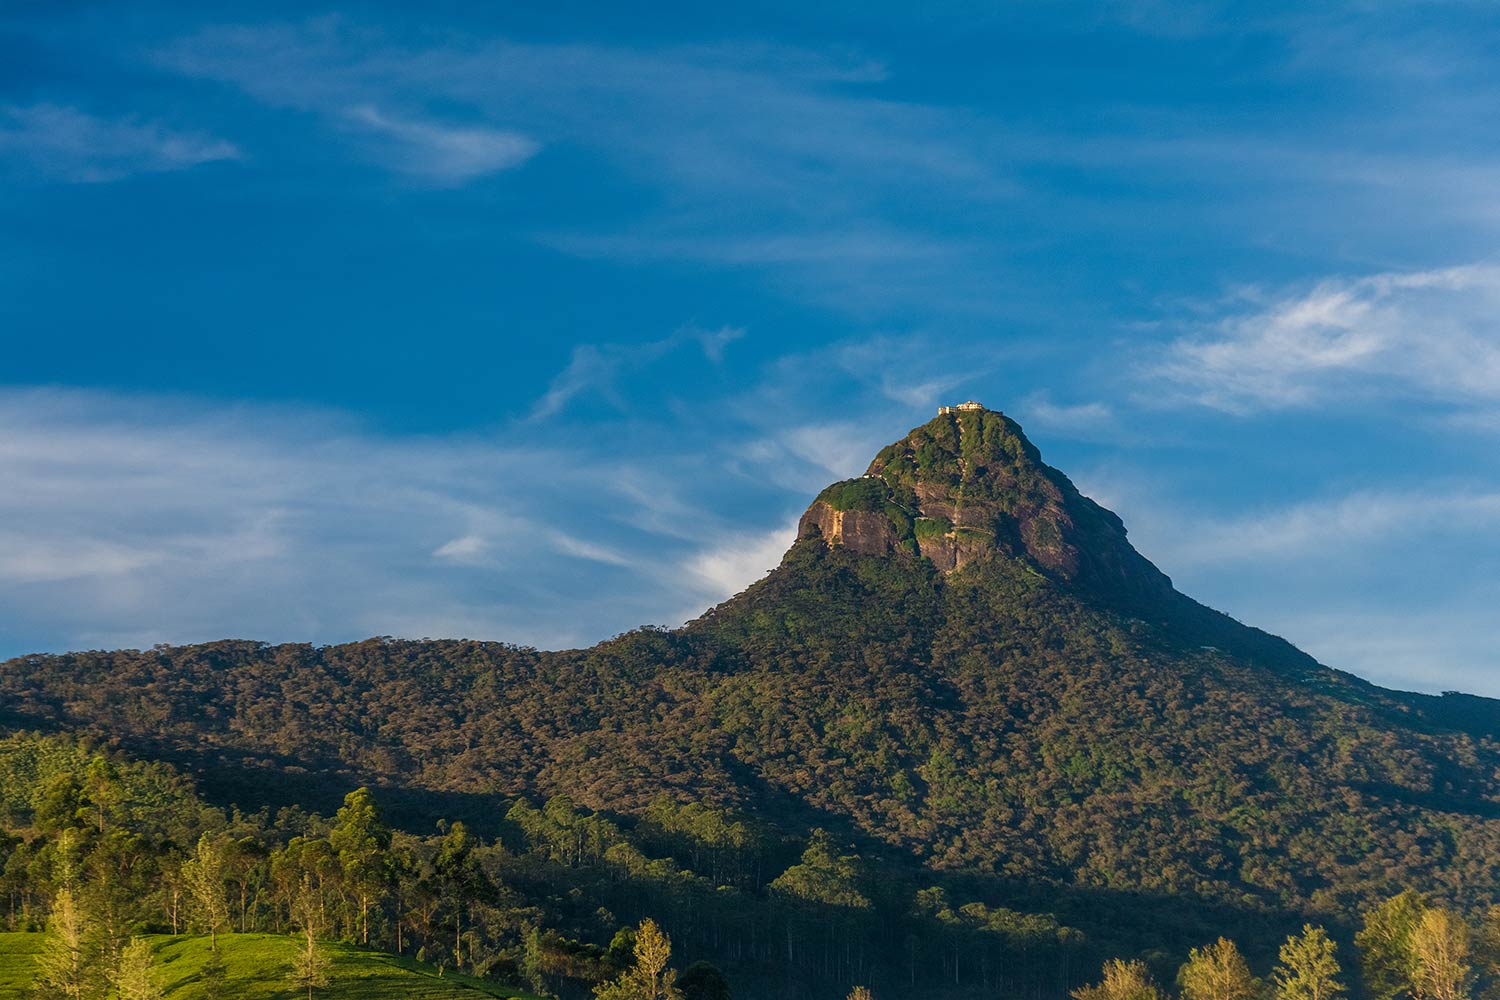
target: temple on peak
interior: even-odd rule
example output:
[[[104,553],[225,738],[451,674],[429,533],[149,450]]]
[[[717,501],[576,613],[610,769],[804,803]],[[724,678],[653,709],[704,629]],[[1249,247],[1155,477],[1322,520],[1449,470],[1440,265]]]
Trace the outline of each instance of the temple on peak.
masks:
[[[939,416],[962,412],[983,411],[987,409],[984,405],[974,400],[970,400],[959,404],[951,406],[940,406],[938,409]]]

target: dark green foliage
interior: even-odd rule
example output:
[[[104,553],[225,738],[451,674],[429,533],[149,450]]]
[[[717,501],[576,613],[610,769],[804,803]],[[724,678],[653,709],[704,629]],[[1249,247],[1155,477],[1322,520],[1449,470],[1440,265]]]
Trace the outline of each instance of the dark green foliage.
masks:
[[[943,535],[954,530],[952,523],[944,517],[923,517],[916,520],[914,524],[914,535],[919,539]]]
[[[858,855],[839,854],[831,837],[824,830],[815,830],[798,864],[792,866],[769,884],[771,890],[787,898],[803,902],[856,909],[869,909],[872,905],[861,884],[865,878]]]
[[[837,511],[882,511],[887,505],[891,490],[882,479],[868,477],[863,477],[834,483],[821,492],[816,500],[824,502]]]
[[[677,984],[685,1000],[732,1000],[732,992],[728,982],[721,971],[711,963],[699,961],[688,966],[678,978]]]

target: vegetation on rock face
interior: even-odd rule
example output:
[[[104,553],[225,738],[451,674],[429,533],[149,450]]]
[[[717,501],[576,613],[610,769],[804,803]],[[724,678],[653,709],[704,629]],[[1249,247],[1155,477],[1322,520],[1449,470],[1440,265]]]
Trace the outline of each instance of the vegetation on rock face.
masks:
[[[883,511],[889,502],[890,489],[883,480],[867,477],[863,477],[834,483],[819,494],[815,502],[826,502],[833,510],[842,512],[859,510],[874,512]]]
[[[683,963],[710,962],[745,996],[836,996],[863,982],[880,995],[1064,995],[1114,957],[1088,1000],[1156,997],[1194,947],[1201,949],[1188,995],[1213,1000],[1246,969],[1269,977],[1280,1000],[1333,1000],[1341,988],[1373,1000],[1452,1000],[1489,975],[1489,908],[1500,902],[1500,712],[1493,701],[1394,694],[1320,666],[1286,644],[1191,602],[1130,548],[1117,518],[1086,500],[998,413],[965,413],[928,423],[881,453],[865,478],[824,491],[830,509],[892,519],[891,538],[922,547],[868,556],[812,536],[797,542],[773,574],[680,631],[638,630],[585,650],[546,652],[494,643],[374,640],[329,648],[240,642],[18,658],[0,672],[0,918],[8,927],[49,929],[47,949],[67,968],[69,905],[83,915],[82,962],[100,976],[142,932],[204,933],[202,948],[223,947],[229,984],[243,931],[275,931],[292,951],[312,940],[356,942],[516,984],[578,993],[633,969],[631,927],[652,918]],[[1358,976],[1328,969],[1349,945],[1358,927]],[[286,992],[292,953],[274,975]]]
[[[954,527],[938,533],[929,526],[918,534],[921,551],[942,571],[952,571],[969,563],[998,556],[1020,560],[1055,579],[1116,603],[1136,603],[1166,600],[1171,591],[1169,580],[1129,546],[1120,519],[1080,494],[1064,474],[1046,465],[1016,424],[1000,413],[980,410],[941,415],[880,452],[870,466],[865,481],[884,482],[893,501],[906,516],[922,516]]]

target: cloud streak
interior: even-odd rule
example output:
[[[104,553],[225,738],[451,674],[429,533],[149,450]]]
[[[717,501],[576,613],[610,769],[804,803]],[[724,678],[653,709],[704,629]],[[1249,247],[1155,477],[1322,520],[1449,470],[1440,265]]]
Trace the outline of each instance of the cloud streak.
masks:
[[[525,42],[458,35],[415,45],[336,17],[300,23],[214,27],[159,48],[156,60],[171,71],[232,86],[268,105],[311,114],[391,169],[460,184],[521,163],[542,147],[589,160],[588,171],[658,193],[605,225],[551,222],[533,235],[545,244],[579,256],[631,260],[689,260],[771,271],[799,292],[851,310],[910,295],[914,285],[971,308],[988,309],[995,302],[993,278],[967,260],[975,246],[964,234],[1020,194],[994,124],[979,128],[971,112],[882,98],[883,68],[864,60],[767,45],[641,46]],[[950,225],[933,226],[934,214],[947,215]]]
[[[336,412],[269,406],[216,407],[190,399],[77,391],[0,389],[0,481],[0,594],[0,646],[4,652],[207,640],[232,635],[273,640],[337,641],[390,632],[419,637],[457,634],[551,646],[583,645],[641,623],[677,624],[741,589],[774,565],[794,533],[788,524],[822,485],[860,471],[877,448],[909,427],[871,364],[905,362],[922,383],[948,381],[923,340],[853,342],[770,361],[746,388],[726,393],[686,423],[673,405],[628,416],[625,425],[580,436],[577,421],[524,421],[489,433],[418,437],[373,433]],[[690,326],[643,345],[598,345],[588,365],[569,364],[538,403],[539,412],[559,412],[583,393],[620,391],[670,352],[698,353],[706,370],[717,371],[744,331]],[[819,421],[831,399],[847,419]]]
[[[1079,476],[1080,488],[1121,515],[1137,548],[1171,576],[1179,589],[1246,622],[1287,638],[1329,665],[1399,688],[1430,691],[1458,688],[1500,698],[1493,651],[1495,579],[1500,565],[1500,492],[1473,483],[1431,480],[1407,487],[1379,486],[1246,508],[1185,505],[1159,483],[1141,476],[1097,471]]]
[[[119,180],[134,174],[184,170],[207,163],[241,159],[241,151],[232,143],[203,133],[174,131],[158,123],[131,118],[104,119],[72,107],[43,103],[26,106],[0,106],[0,160],[10,159],[43,176],[76,183],[100,183]]]
[[[1179,399],[1235,413],[1309,406],[1356,394],[1418,395],[1445,404],[1464,406],[1494,404],[1500,396],[1500,266],[1472,265],[1424,271],[1385,273],[1363,278],[1325,280],[1305,293],[1274,296],[1207,329],[1172,342],[1145,374],[1175,389]]]
[[[534,422],[554,417],[580,396],[595,395],[620,411],[628,406],[618,384],[623,377],[639,373],[687,345],[697,345],[706,360],[715,365],[722,364],[728,346],[743,337],[746,332],[741,328],[725,326],[714,330],[703,330],[689,325],[662,339],[635,344],[581,344],[574,347],[568,365],[551,380],[546,390],[533,406],[528,419]]]
[[[281,640],[341,641],[373,634],[441,635],[458,626],[478,637],[551,645],[580,644],[723,597],[721,578],[681,574],[680,565],[700,558],[724,524],[711,510],[698,510],[693,540],[640,529],[653,504],[674,504],[674,484],[653,468],[631,468],[590,455],[481,437],[391,438],[366,433],[336,415],[266,407],[219,411],[187,401],[126,399],[89,393],[9,390],[0,394],[0,475],[7,484],[1,505],[0,570],[0,643],[10,655],[26,649],[194,641],[234,635]],[[647,485],[635,492],[615,485],[626,480]]]
[[[1154,549],[1168,565],[1194,570],[1249,564],[1267,566],[1274,562],[1291,563],[1349,554],[1398,537],[1406,544],[1432,534],[1467,535],[1491,532],[1500,525],[1500,492],[1438,491],[1420,492],[1363,491],[1332,499],[1303,502],[1232,518],[1191,520],[1188,530],[1175,529],[1154,540]]]
[[[374,134],[383,150],[382,157],[397,170],[447,184],[460,184],[478,177],[519,166],[536,154],[540,147],[537,142],[518,132],[474,126],[455,127],[427,121],[393,117],[368,104],[348,109],[348,121]]]

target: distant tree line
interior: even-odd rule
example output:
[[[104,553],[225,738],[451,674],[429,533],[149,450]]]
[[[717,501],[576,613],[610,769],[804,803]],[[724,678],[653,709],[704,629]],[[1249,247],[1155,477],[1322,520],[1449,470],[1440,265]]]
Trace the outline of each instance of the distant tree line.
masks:
[[[1338,958],[1338,945],[1323,927],[1307,924],[1284,942],[1268,979],[1257,978],[1234,942],[1225,938],[1192,950],[1175,975],[1176,994],[1183,1000],[1337,1000],[1354,992],[1371,1000],[1467,1000],[1500,996],[1500,909],[1492,909],[1474,925],[1453,911],[1428,904],[1419,894],[1407,890],[1367,912],[1354,940],[1359,964],[1347,975]],[[1171,993],[1159,985],[1145,961],[1114,959],[1105,964],[1099,982],[1071,991],[1075,1000],[1165,1000]]]

